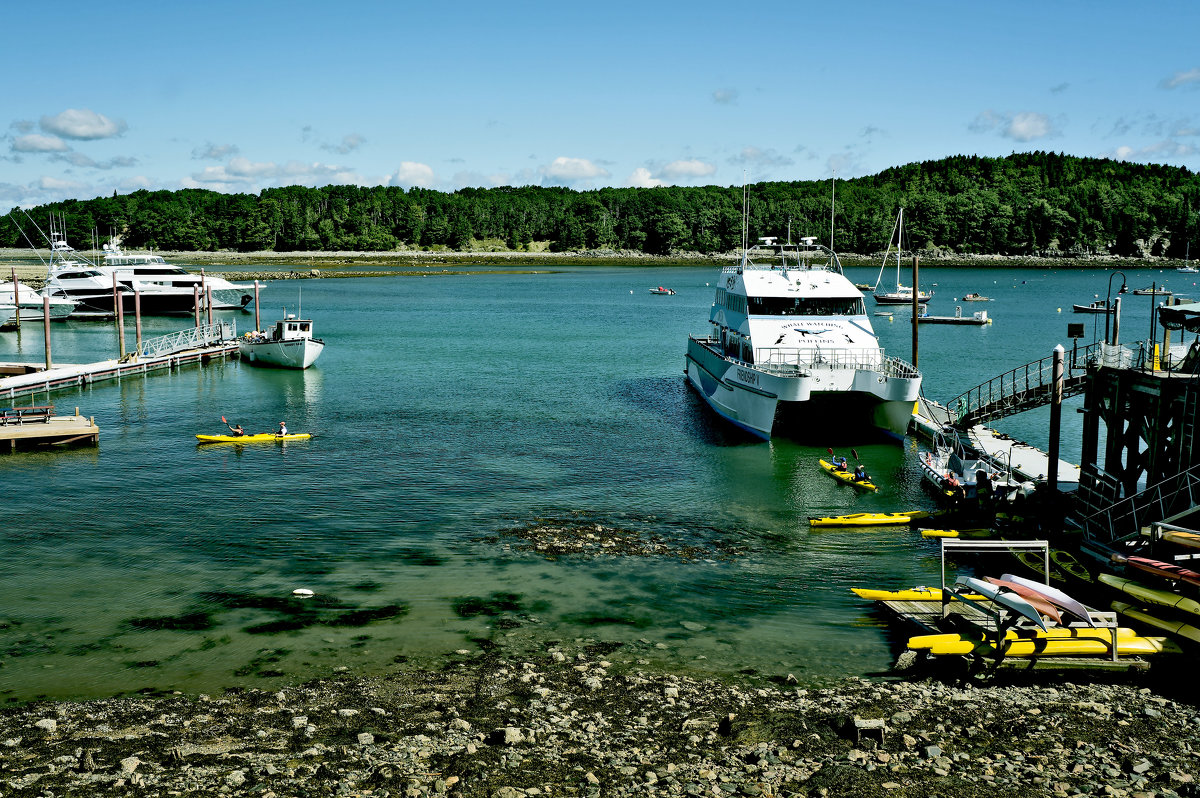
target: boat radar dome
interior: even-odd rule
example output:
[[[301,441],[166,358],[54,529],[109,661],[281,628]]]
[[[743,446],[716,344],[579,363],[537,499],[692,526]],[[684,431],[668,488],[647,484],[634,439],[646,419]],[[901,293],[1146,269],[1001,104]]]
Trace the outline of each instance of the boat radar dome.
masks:
[[[759,240],[763,242],[767,247],[773,246],[777,236],[768,236],[766,237],[761,237]]]

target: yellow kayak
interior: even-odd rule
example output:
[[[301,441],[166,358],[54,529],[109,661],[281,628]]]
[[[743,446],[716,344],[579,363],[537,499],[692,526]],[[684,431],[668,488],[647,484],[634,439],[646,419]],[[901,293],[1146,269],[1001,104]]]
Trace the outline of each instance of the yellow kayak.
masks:
[[[854,472],[850,470],[844,470],[833,464],[821,458],[819,461],[820,468],[827,474],[842,483],[851,485],[856,488],[874,492],[877,491],[877,486],[868,480],[862,481],[854,479]]]
[[[200,443],[261,443],[305,440],[311,438],[311,434],[298,434],[277,435],[273,433],[263,433],[261,434],[251,434],[239,436],[227,435],[195,435]]]
[[[1194,614],[1200,614],[1200,603],[1194,599],[1166,590],[1157,589],[1132,580],[1109,574],[1101,574],[1099,578],[1101,582],[1127,594],[1156,605],[1173,608]]]
[[[1112,638],[1078,637],[1055,638],[1041,637],[1037,639],[1020,639],[1004,642],[1004,655],[1008,657],[1042,657],[1088,655],[1112,656]],[[1181,653],[1182,649],[1175,642],[1163,637],[1117,636],[1117,655],[1143,655],[1161,653]],[[952,642],[936,643],[926,649],[935,656],[980,654],[993,655],[997,649],[992,643],[967,638]]]
[[[809,518],[810,526],[819,527],[852,526],[871,526],[909,524],[913,521],[928,517],[929,513],[925,511],[910,511],[897,513],[858,513],[835,517]]]
[[[858,596],[865,599],[880,601],[942,601],[942,592],[940,588],[919,586],[913,588],[894,591],[862,588],[852,588],[852,592]],[[966,593],[965,597],[974,600],[983,600],[984,596],[973,593]]]
[[[1200,642],[1200,628],[1181,621],[1162,619],[1144,610],[1124,602],[1115,601],[1110,604],[1114,611],[1133,619],[1195,642]]]
[[[1005,637],[1007,641],[1026,640],[1073,639],[1095,639],[1111,642],[1113,630],[1104,628],[1053,627],[1044,632],[1040,630],[1008,630]],[[977,638],[964,637],[957,633],[917,635],[908,639],[907,648],[915,650],[929,649],[967,642],[974,645],[980,642]],[[1117,640],[1138,636],[1134,629],[1127,627],[1116,627]]]

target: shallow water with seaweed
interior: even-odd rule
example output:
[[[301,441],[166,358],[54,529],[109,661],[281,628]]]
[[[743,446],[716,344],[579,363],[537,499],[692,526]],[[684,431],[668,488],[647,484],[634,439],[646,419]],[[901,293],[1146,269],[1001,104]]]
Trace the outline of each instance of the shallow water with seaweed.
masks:
[[[303,310],[328,344],[322,359],[305,373],[260,369],[233,361],[53,394],[48,401],[95,417],[102,430],[99,448],[0,456],[5,532],[0,538],[0,692],[6,699],[73,698],[159,690],[197,691],[304,680],[342,666],[364,673],[493,645],[537,647],[550,640],[589,638],[607,641],[664,666],[719,673],[791,673],[808,682],[885,670],[894,657],[895,635],[847,589],[852,585],[900,586],[937,581],[938,549],[906,529],[822,530],[808,527],[809,515],[931,507],[920,489],[914,442],[855,446],[882,490],[864,497],[822,475],[815,465],[825,448],[782,440],[758,443],[727,430],[683,383],[685,336],[705,332],[714,270],[581,268],[549,272],[303,281]],[[993,326],[920,328],[927,395],[942,399],[1065,344],[1067,321],[1085,321],[1091,341],[1097,322],[1069,314],[1070,305],[1104,292],[1110,272],[928,269],[922,284],[939,283],[931,312],[951,315],[955,298],[972,290],[992,296]],[[111,323],[66,322],[51,333],[56,362],[111,358],[117,346]],[[196,445],[194,434],[222,431],[221,416],[260,432],[285,419],[292,430],[315,433],[309,442],[259,446]],[[903,309],[872,319],[889,353],[908,358],[912,331]],[[40,360],[41,330],[0,334],[0,360]],[[263,289],[264,324],[296,306],[300,283],[279,281]],[[996,426],[1044,447],[1045,414],[1037,410]],[[1147,337],[1149,298],[1128,299],[1123,339]],[[1063,456],[1077,462],[1079,428],[1076,413],[1067,412]],[[146,336],[178,329],[188,320],[146,319]],[[253,314],[232,313],[241,330],[253,326]],[[676,288],[676,296],[651,296],[648,287]],[[293,598],[296,587],[315,591],[311,599]]]

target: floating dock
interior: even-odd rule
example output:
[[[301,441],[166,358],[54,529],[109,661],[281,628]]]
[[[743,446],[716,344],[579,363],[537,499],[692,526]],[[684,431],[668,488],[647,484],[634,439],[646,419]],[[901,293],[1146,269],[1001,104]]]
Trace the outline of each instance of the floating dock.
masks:
[[[1049,455],[1041,450],[982,425],[976,425],[966,432],[967,444],[997,464],[1006,465],[1021,481],[1044,482],[1049,470]],[[1058,459],[1058,483],[1060,491],[1071,491],[1077,489],[1080,481],[1081,471],[1080,467]]]
[[[929,324],[970,325],[981,326],[991,324],[992,320],[988,315],[987,311],[978,311],[969,316],[963,316],[961,306],[957,306],[955,316],[936,316],[924,314],[917,316],[918,323]]]
[[[0,411],[0,452],[12,453],[19,449],[33,449],[51,446],[80,445],[98,445],[99,429],[92,418],[83,418],[76,406],[74,416],[55,416],[53,405],[6,408]]]
[[[48,369],[34,364],[22,363],[0,364],[0,378],[0,402],[15,403],[16,399],[113,380],[144,376],[155,371],[172,370],[186,364],[207,362],[216,359],[222,360],[238,352],[238,343],[231,323],[223,322],[186,330],[144,342],[141,348],[123,358],[86,364],[54,365]]]

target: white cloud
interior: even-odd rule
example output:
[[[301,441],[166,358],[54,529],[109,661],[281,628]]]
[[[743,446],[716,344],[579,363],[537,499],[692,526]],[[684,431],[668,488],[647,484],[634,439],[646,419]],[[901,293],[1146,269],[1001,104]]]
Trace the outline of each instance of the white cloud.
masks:
[[[11,149],[16,152],[62,152],[68,150],[66,143],[59,137],[51,135],[30,134],[15,138],[11,145]]]
[[[39,124],[43,130],[69,139],[90,140],[120,136],[128,127],[123,121],[115,121],[88,109],[68,109],[54,116],[42,116]]]
[[[136,165],[138,161],[134,158],[121,156],[114,157],[105,162],[98,162],[83,153],[72,151],[65,153],[51,155],[51,160],[68,163],[74,166],[106,170],[121,167],[130,167]]]
[[[1172,89],[1193,84],[1200,84],[1200,67],[1185,71],[1177,72],[1169,78],[1165,78],[1160,83],[1160,87],[1168,89]]]
[[[764,168],[789,166],[793,164],[793,160],[789,157],[781,154],[770,148],[764,150],[754,146],[747,146],[736,155],[729,158],[729,162],[734,164]]]
[[[712,97],[715,103],[722,104],[732,104],[736,103],[738,97],[738,93],[737,89],[731,88],[723,88],[712,91]]]
[[[607,177],[610,173],[602,167],[587,159],[559,156],[549,165],[540,167],[541,173],[552,180],[567,183],[590,180],[599,177]]]
[[[716,166],[697,159],[690,159],[686,160],[676,160],[665,165],[659,172],[669,180],[690,179],[712,175],[716,172]]]
[[[36,183],[37,187],[44,191],[69,192],[75,192],[80,193],[89,186],[83,182],[65,180],[50,176],[42,176]]]
[[[234,144],[216,145],[211,143],[207,143],[202,147],[197,147],[192,150],[192,158],[200,160],[221,160],[230,156],[235,155],[239,152],[239,148]]]
[[[191,176],[191,180],[198,184],[204,184],[217,190],[224,190],[230,186],[236,186],[239,191],[251,186],[290,184],[314,185],[335,183],[362,184],[361,178],[352,171],[333,165],[311,162],[289,161],[283,164],[272,162],[253,162],[241,156],[232,158],[226,165],[209,166]]]
[[[415,186],[426,188],[432,187],[436,182],[433,168],[420,162],[402,161],[399,168],[388,179],[387,184],[408,188]]]
[[[1107,155],[1117,160],[1134,161],[1150,161],[1161,162],[1166,159],[1173,158],[1186,158],[1200,154],[1200,147],[1168,139],[1144,147],[1136,148],[1126,145],[1119,146]]]
[[[1004,113],[988,110],[979,114],[968,126],[969,131],[981,133],[996,131],[1000,136],[1022,142],[1026,142],[1057,135],[1057,129],[1049,116],[1039,112],[1032,112]]]
[[[653,177],[649,169],[642,167],[638,167],[634,171],[626,180],[626,185],[633,187],[647,188],[658,187],[668,185],[663,181]]]
[[[346,154],[359,148],[366,140],[364,137],[358,134],[350,134],[342,138],[341,143],[335,144],[328,143],[320,145],[322,149],[342,154]]]

